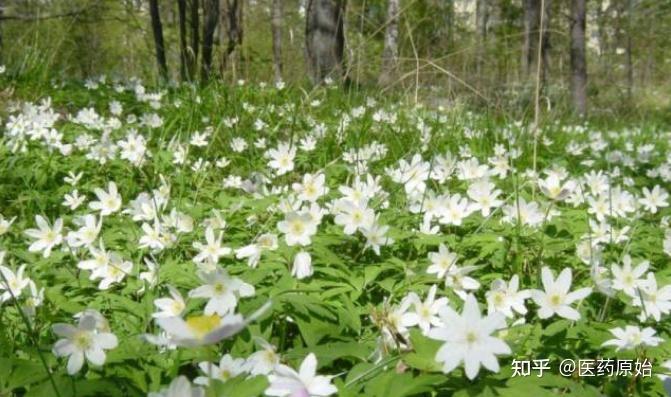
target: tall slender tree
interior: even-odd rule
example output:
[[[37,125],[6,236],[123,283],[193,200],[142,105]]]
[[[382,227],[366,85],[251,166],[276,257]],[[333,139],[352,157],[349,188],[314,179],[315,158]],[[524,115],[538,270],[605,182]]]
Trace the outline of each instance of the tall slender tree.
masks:
[[[204,19],[203,30],[202,58],[201,67],[201,78],[203,81],[207,81],[211,75],[213,47],[214,41],[214,35],[219,17],[219,0],[203,0]]]
[[[199,0],[191,0],[190,7],[190,17],[191,39],[191,43],[188,49],[188,69],[189,77],[191,80],[195,79],[196,75],[198,60],[200,36],[199,12]]]
[[[539,67],[541,80],[544,80],[548,65],[548,59],[550,43],[549,31],[550,13],[551,0],[524,0],[524,29],[523,70],[528,79],[534,80]],[[540,57],[540,66],[538,63]]]
[[[633,93],[634,77],[632,47],[632,35],[634,27],[633,22],[633,17],[634,7],[633,0],[626,0],[626,14],[627,18],[626,27],[626,40],[625,45],[626,63],[627,93],[629,98],[631,99]]]
[[[157,63],[160,77],[165,81],[168,79],[168,71],[164,45],[163,31],[159,9],[158,0],[149,0],[151,22],[154,40]]]
[[[384,41],[384,46],[382,56],[382,65],[381,72],[378,79],[378,84],[384,86],[391,83],[395,75],[398,68],[398,37],[399,33],[398,29],[399,15],[399,0],[388,0],[386,25]]]
[[[244,7],[243,0],[220,0],[220,38],[222,43],[226,43],[222,56],[221,65],[222,73],[230,65],[235,79],[237,72],[237,60],[239,53],[238,49],[242,46],[243,38],[243,27]]]
[[[490,0],[476,0],[476,27],[478,44],[476,58],[476,73],[480,76],[486,51],[486,46],[488,29],[489,15],[489,6]]]
[[[570,60],[571,64],[571,91],[574,110],[581,115],[586,113],[586,105],[587,101],[586,96],[587,74],[585,40],[586,18],[586,0],[572,0],[571,7],[571,32],[570,36],[571,44]]]
[[[180,77],[182,81],[186,81],[189,76],[187,72],[188,57],[187,40],[187,32],[186,9],[187,7],[186,0],[177,0],[178,8],[179,39],[180,43]]]
[[[273,60],[275,79],[277,81],[282,81],[282,18],[283,20],[282,11],[282,0],[272,0],[271,17],[272,42],[273,46]]]
[[[4,49],[3,44],[3,38],[2,23],[2,19],[4,12],[4,1],[0,0],[0,65],[4,65],[3,52]]]
[[[309,0],[307,5],[306,20],[306,50],[309,74],[313,83],[318,84],[328,77],[340,79],[343,75],[344,32],[343,25],[346,5],[345,0]]]

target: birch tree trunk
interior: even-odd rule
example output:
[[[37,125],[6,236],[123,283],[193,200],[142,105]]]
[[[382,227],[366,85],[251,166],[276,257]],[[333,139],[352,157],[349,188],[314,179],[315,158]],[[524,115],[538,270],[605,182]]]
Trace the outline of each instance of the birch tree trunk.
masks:
[[[586,58],[585,39],[586,17],[586,0],[572,0],[571,7],[571,53],[571,90],[573,106],[576,113],[583,115],[586,113],[586,91],[587,77]]]
[[[342,78],[343,74],[344,35],[343,22],[345,11],[345,0],[308,0],[306,16],[306,52],[309,76],[314,84],[318,84],[328,77],[338,80]]]
[[[388,0],[386,27],[384,41],[384,47],[382,55],[382,63],[381,72],[378,81],[379,85],[384,86],[388,85],[393,81],[398,69],[398,37],[399,33],[398,29],[399,15],[399,0]]]
[[[282,45],[282,0],[272,0],[271,19],[273,54],[273,60],[275,79],[276,82],[282,81]]]
[[[158,65],[159,75],[163,81],[167,81],[168,77],[168,72],[164,44],[162,25],[159,11],[158,0],[149,0],[151,21],[154,40],[157,64]]]

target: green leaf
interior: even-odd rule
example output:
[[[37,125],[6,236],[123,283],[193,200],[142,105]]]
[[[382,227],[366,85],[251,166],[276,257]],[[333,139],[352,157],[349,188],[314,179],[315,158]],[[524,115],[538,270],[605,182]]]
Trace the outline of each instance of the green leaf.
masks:
[[[268,386],[268,382],[266,376],[257,376],[250,378],[246,378],[246,375],[241,375],[224,382],[216,381],[212,382],[209,392],[214,392],[213,396],[220,397],[249,397],[260,396]]]
[[[439,341],[431,339],[421,334],[421,332],[417,329],[412,329],[410,332],[410,340],[414,351],[406,354],[405,353],[404,360],[409,366],[423,371],[440,372],[441,368],[440,364],[435,360],[436,354],[442,343]]]

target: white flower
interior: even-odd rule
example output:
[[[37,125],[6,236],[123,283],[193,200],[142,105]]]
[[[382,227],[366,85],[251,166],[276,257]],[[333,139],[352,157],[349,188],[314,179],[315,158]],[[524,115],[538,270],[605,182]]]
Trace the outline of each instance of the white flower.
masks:
[[[144,260],[146,267],[147,265],[148,271],[140,272],[139,279],[145,281],[148,285],[150,289],[156,286],[158,282],[158,265],[150,259],[145,257]],[[139,293],[143,293],[145,289],[145,284],[140,288]]]
[[[233,312],[237,305],[238,297],[249,297],[254,295],[255,291],[253,286],[244,282],[238,278],[229,276],[227,271],[223,269],[217,269],[212,272],[199,272],[199,276],[205,284],[189,292],[189,297],[202,298],[207,298],[208,300],[204,311],[206,315],[216,314],[223,315]]]
[[[67,207],[74,211],[80,206],[82,205],[86,198],[85,196],[79,196],[78,189],[74,189],[70,194],[65,194],[63,199],[62,205]]]
[[[119,158],[127,160],[135,166],[139,166],[143,164],[146,156],[146,141],[144,137],[132,129],[127,135],[125,140],[121,140],[117,142],[118,145],[121,150]]]
[[[611,271],[613,278],[612,288],[616,290],[620,290],[633,297],[638,295],[637,289],[642,287],[646,281],[641,278],[647,271],[649,267],[649,261],[642,261],[634,268],[632,268],[632,261],[630,255],[628,254],[623,256],[623,265],[621,267],[616,264],[612,264]]]
[[[420,193],[424,192],[426,186],[425,181],[428,179],[431,166],[429,162],[423,161],[420,154],[415,154],[409,164],[404,160],[401,160],[399,168],[400,174],[396,181],[403,184],[406,192],[409,194],[415,192]]]
[[[112,252],[114,253],[110,253],[109,260],[105,266],[95,268],[91,273],[90,279],[93,280],[100,278],[101,280],[98,286],[99,289],[104,290],[108,289],[112,284],[119,283],[132,271],[133,264],[129,261],[124,261],[119,254]]]
[[[15,273],[6,266],[0,265],[0,273],[2,274],[2,278],[0,278],[0,292],[3,292],[0,296],[0,303],[5,302],[13,298],[18,299],[24,288],[30,284],[31,280],[23,275],[24,273],[26,265],[21,265],[16,273]],[[0,250],[0,263],[2,263],[4,258],[5,253]]]
[[[99,332],[97,325],[97,320],[95,316],[89,314],[85,314],[80,317],[77,327],[67,324],[60,323],[54,324],[52,328],[54,333],[63,338],[57,341],[53,348],[53,352],[56,356],[63,357],[68,357],[67,370],[68,374],[73,375],[81,369],[84,363],[85,358],[92,364],[100,366],[104,364],[106,357],[105,350],[113,349],[117,347],[118,343],[117,337],[113,334],[109,332]]]
[[[52,249],[63,241],[62,231],[63,225],[63,221],[60,217],[55,221],[53,227],[51,227],[46,219],[40,215],[36,215],[35,218],[37,225],[39,229],[27,229],[24,233],[30,237],[36,239],[29,247],[29,252],[38,252],[43,251],[43,257],[49,257]]]
[[[457,177],[461,180],[467,180],[478,179],[487,177],[489,173],[489,167],[485,164],[481,165],[476,158],[472,158],[463,161],[459,161],[457,165],[458,169]]]
[[[450,268],[456,265],[457,258],[457,254],[450,251],[448,247],[441,243],[439,247],[439,251],[430,253],[429,252],[428,256],[432,264],[427,268],[427,273],[431,274],[435,273],[438,278],[441,279],[445,277]]]
[[[301,251],[296,255],[294,260],[292,269],[291,274],[298,279],[303,279],[309,277],[313,274],[312,259],[309,253],[304,251]]]
[[[186,307],[185,301],[182,296],[177,289],[172,286],[168,285],[168,289],[171,296],[171,298],[163,298],[155,299],[153,303],[160,311],[152,314],[152,318],[174,317],[181,316]]]
[[[651,192],[646,186],[644,187],[642,192],[644,197],[640,198],[639,201],[647,211],[649,211],[653,214],[657,213],[658,207],[667,207],[669,194],[662,188],[658,185],[655,185]]]
[[[432,285],[428,293],[426,300],[423,303],[416,294],[412,293],[409,294],[413,304],[414,312],[405,313],[403,317],[403,323],[408,326],[412,326],[416,325],[420,327],[422,331],[426,336],[431,326],[438,327],[443,325],[438,316],[438,313],[442,307],[446,307],[449,303],[447,298],[443,297],[436,299],[437,285]]]
[[[656,321],[660,321],[662,314],[669,314],[671,311],[671,284],[658,288],[655,276],[652,272],[649,272],[644,284],[638,289],[637,293],[632,302],[633,306],[643,308],[640,317],[641,321],[645,321],[649,317],[653,317]]]
[[[541,271],[541,278],[544,290],[532,290],[531,295],[536,304],[540,306],[538,314],[541,319],[548,318],[556,314],[567,319],[577,321],[580,317],[580,313],[569,305],[586,297],[591,293],[591,288],[582,288],[573,292],[569,292],[571,287],[572,279],[572,273],[570,268],[564,268],[555,281],[551,270],[547,267],[543,267]]]
[[[260,260],[262,251],[261,247],[258,244],[254,243],[242,247],[235,250],[235,255],[237,259],[242,259],[247,258],[247,263],[249,267],[256,268]]]
[[[395,242],[392,238],[385,236],[389,229],[389,226],[383,225],[379,225],[376,221],[369,227],[361,229],[361,232],[366,239],[367,240],[364,249],[372,248],[376,255],[380,256],[380,246],[386,246],[391,245]]]
[[[655,336],[656,331],[650,327],[647,327],[641,330],[640,327],[636,326],[627,325],[624,329],[619,327],[614,328],[609,331],[617,338],[606,341],[601,346],[616,346],[616,351],[625,350],[631,350],[639,346],[656,346],[663,341],[663,339]]]
[[[309,174],[305,174],[303,177],[302,183],[294,183],[291,188],[296,192],[299,200],[314,202],[322,196],[328,193],[329,189],[325,184],[325,175],[320,173],[315,175]]]
[[[463,198],[458,194],[453,194],[445,202],[445,207],[439,211],[440,216],[439,221],[441,224],[461,226],[463,220],[471,213],[471,206],[467,198]]]
[[[473,202],[470,206],[470,211],[480,211],[483,217],[488,217],[492,208],[496,208],[502,205],[503,201],[499,200],[498,197],[501,193],[500,189],[496,189],[495,185],[486,179],[481,179],[472,183],[469,187],[467,193],[470,198]]]
[[[168,317],[155,319],[157,323],[166,333],[166,337],[157,337],[154,335],[145,335],[145,339],[151,343],[171,346],[172,345],[189,347],[193,347],[216,343],[220,341],[231,337],[241,331],[251,322],[260,316],[271,306],[271,302],[268,302],[245,320],[240,314],[229,314],[223,317],[216,315],[206,315],[192,316],[186,319],[179,317]]]
[[[102,224],[102,218],[98,220],[94,215],[89,214],[79,218],[79,222],[82,226],[76,231],[69,232],[67,236],[67,242],[69,246],[75,248],[85,246],[89,246],[95,242],[101,230]]]
[[[453,289],[455,293],[463,299],[466,295],[465,291],[472,290],[476,290],[480,287],[480,283],[473,278],[467,275],[478,268],[475,266],[466,266],[460,267],[453,264],[448,270],[445,276],[445,285],[448,287]]]
[[[183,376],[179,376],[172,381],[168,388],[165,388],[158,392],[150,392],[147,397],[205,397],[205,391],[201,387],[193,386],[191,384],[187,378]]]
[[[256,337],[255,340],[262,350],[257,351],[249,356],[245,363],[246,369],[252,376],[269,374],[280,362],[280,358],[276,351],[276,347],[272,345],[264,340]]]
[[[148,223],[143,223],[141,227],[144,234],[140,238],[138,246],[140,248],[149,248],[155,252],[163,250],[170,241],[170,234],[163,228],[156,218],[152,226]]]
[[[317,364],[317,360],[314,354],[310,353],[306,357],[300,366],[298,373],[293,369],[285,365],[278,365],[272,374],[268,375],[268,380],[270,384],[264,393],[269,396],[288,397],[324,397],[337,393],[337,388],[331,384],[331,376],[322,376],[316,374]]]
[[[245,372],[245,360],[241,358],[234,358],[229,354],[222,355],[222,357],[218,365],[208,362],[202,362],[197,365],[206,376],[200,376],[194,379],[194,383],[205,386],[209,385],[211,379],[215,379],[224,382]]]
[[[589,205],[588,212],[589,214],[593,214],[599,222],[603,222],[608,215],[610,214],[611,206],[607,196],[605,195],[600,195],[596,197],[591,196],[587,196],[587,201]]]
[[[205,231],[206,243],[194,242],[192,246],[200,251],[192,260],[197,263],[207,262],[211,264],[215,264],[218,263],[220,257],[228,255],[232,252],[231,248],[226,247],[222,245],[223,232],[220,232],[215,240],[214,229],[208,226]]]
[[[499,366],[496,355],[511,354],[511,349],[504,341],[490,334],[506,327],[503,314],[496,312],[482,318],[475,296],[469,294],[466,297],[461,315],[448,306],[443,307],[438,311],[443,326],[430,329],[428,337],[446,342],[439,348],[435,358],[437,362],[442,363],[442,370],[445,374],[450,372],[463,362],[466,375],[471,380],[475,378],[479,372],[481,365],[493,372],[499,372]]]
[[[107,191],[97,187],[94,191],[99,201],[93,201],[89,203],[89,207],[93,210],[99,210],[102,216],[106,216],[116,212],[121,208],[122,203],[122,199],[117,190],[117,185],[113,182],[109,182]]]
[[[298,213],[293,211],[287,213],[285,219],[277,223],[278,230],[285,234],[285,238],[287,245],[292,246],[297,245],[306,246],[311,244],[311,236],[317,232],[317,226],[310,215],[305,213]]]
[[[294,166],[294,160],[296,153],[296,148],[286,143],[280,143],[276,149],[271,149],[266,152],[266,157],[271,159],[268,164],[269,167],[275,170],[277,175],[282,175],[293,170]]]
[[[0,236],[5,235],[13,223],[16,219],[16,217],[12,217],[14,218],[8,220],[3,217],[1,213],[0,216]]]
[[[375,214],[374,210],[367,207],[367,200],[363,199],[355,203],[350,201],[342,202],[339,208],[339,213],[335,216],[334,221],[336,224],[344,227],[344,233],[348,235],[354,234],[357,230],[371,227],[375,221]]]
[[[36,313],[36,308],[42,305],[44,298],[44,286],[38,290],[36,284],[31,280],[29,280],[30,294],[25,300],[22,305],[22,309],[25,314],[29,317],[34,317]]]
[[[277,249],[278,243],[277,235],[266,233],[261,235],[257,238],[255,243],[244,246],[235,250],[237,260],[247,258],[247,264],[254,269],[258,264],[261,258],[262,250],[268,250],[272,251]]]
[[[502,208],[504,216],[503,216],[502,220],[509,223],[514,224],[518,223],[534,227],[541,225],[543,221],[544,215],[538,203],[533,201],[527,203],[525,199],[520,196],[515,202]]]
[[[518,275],[513,275],[508,284],[504,280],[498,279],[492,282],[490,290],[486,294],[488,305],[488,313],[499,312],[503,313],[508,318],[514,318],[513,310],[521,315],[525,315],[527,311],[525,304],[525,300],[531,298],[531,290],[525,290],[519,291],[519,279]]]
[[[89,253],[92,258],[90,259],[82,260],[78,262],[77,267],[81,269],[88,270],[93,270],[102,267],[106,266],[110,261],[110,256],[111,254],[106,251],[102,239],[99,242],[99,249],[92,246],[88,246]]]
[[[576,184],[572,181],[568,181],[563,184],[559,177],[556,173],[552,173],[545,179],[539,179],[538,184],[540,189],[546,196],[552,200],[563,200],[569,196],[575,188]]]

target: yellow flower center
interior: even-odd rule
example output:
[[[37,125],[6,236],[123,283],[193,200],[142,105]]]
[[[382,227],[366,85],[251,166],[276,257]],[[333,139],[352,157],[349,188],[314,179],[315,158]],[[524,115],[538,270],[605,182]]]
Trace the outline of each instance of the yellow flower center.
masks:
[[[304,226],[302,222],[298,221],[292,222],[291,229],[293,233],[298,235],[302,234],[304,230]]]
[[[216,315],[202,315],[200,316],[194,316],[187,319],[186,323],[190,330],[199,338],[203,337],[218,327],[221,321],[220,317]]]
[[[78,331],[74,336],[73,341],[76,346],[81,350],[87,350],[91,347],[92,343],[92,338],[90,333],[86,331]]]
[[[222,283],[220,282],[218,282],[213,286],[215,293],[220,295],[225,293],[227,290],[226,286]]]

